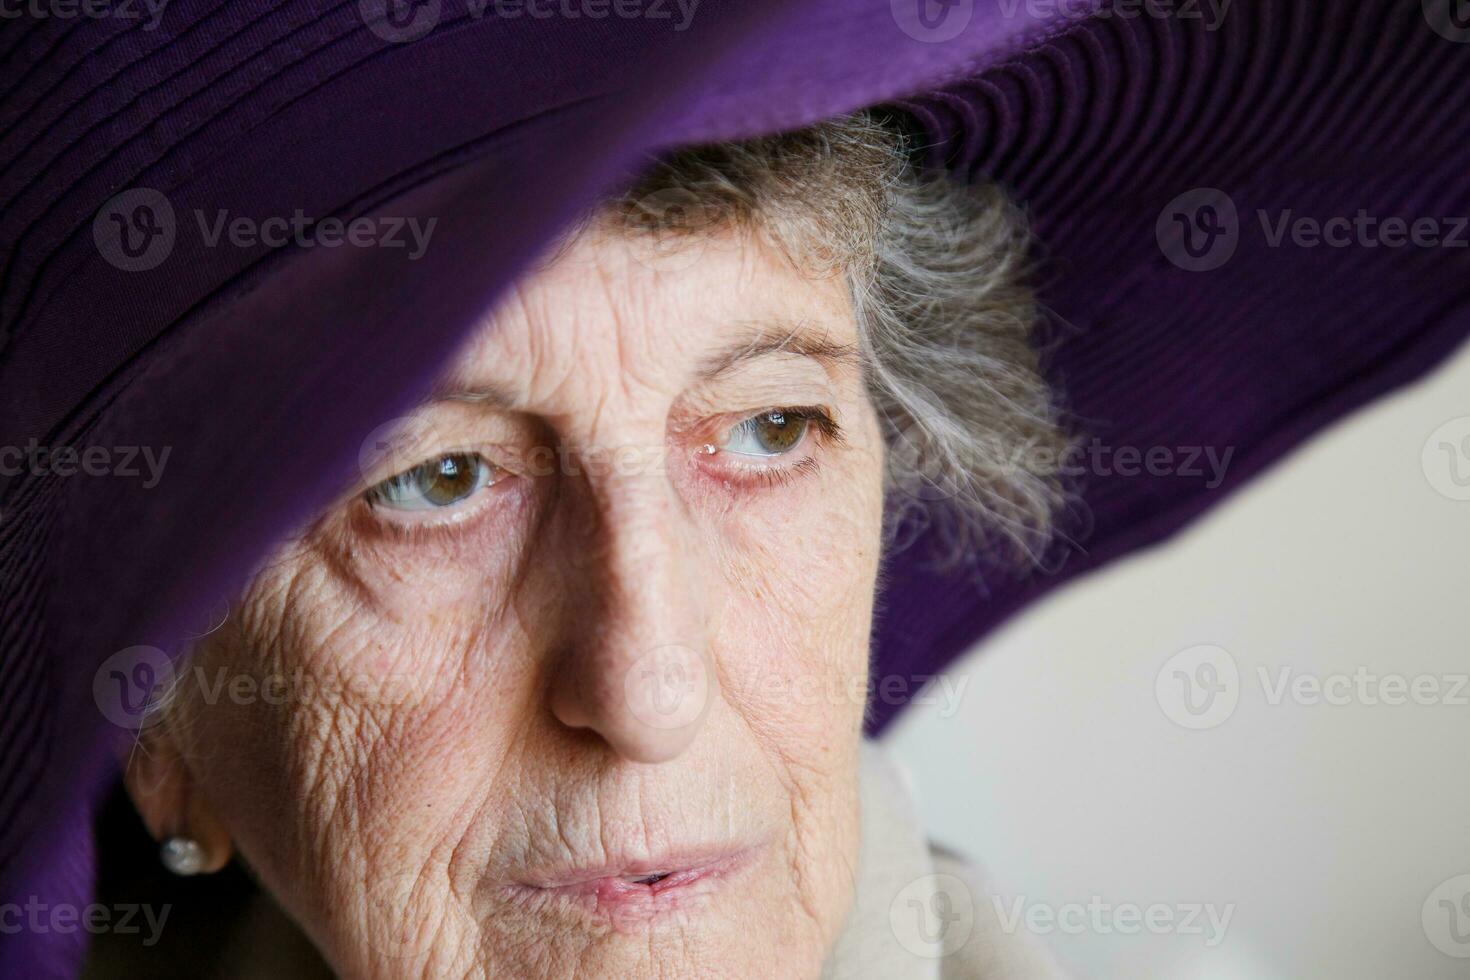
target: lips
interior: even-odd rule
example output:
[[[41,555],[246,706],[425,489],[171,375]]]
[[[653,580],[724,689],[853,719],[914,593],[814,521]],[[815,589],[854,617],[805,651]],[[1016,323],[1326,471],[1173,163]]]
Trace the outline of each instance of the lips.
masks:
[[[621,861],[598,866],[583,866],[530,875],[529,880],[514,887],[520,898],[543,908],[559,904],[610,922],[616,927],[639,925],[680,910],[688,910],[715,897],[721,888],[754,862],[758,848],[750,847],[666,855],[652,860]]]

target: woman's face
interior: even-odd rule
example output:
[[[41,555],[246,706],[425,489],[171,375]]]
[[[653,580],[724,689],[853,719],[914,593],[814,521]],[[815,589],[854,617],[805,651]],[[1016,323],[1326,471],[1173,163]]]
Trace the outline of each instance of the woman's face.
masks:
[[[353,976],[814,976],[848,912],[857,857],[857,758],[881,522],[882,442],[857,361],[855,320],[842,277],[806,277],[758,236],[728,231],[687,242],[675,261],[654,243],[593,229],[521,283],[456,361],[438,396],[364,451],[364,482],[268,563],[227,625],[198,653],[186,678],[179,724],[165,725],[152,794],[134,777],[134,793],[151,825],[228,838],[341,974]],[[243,673],[262,696],[233,697],[228,684]]]

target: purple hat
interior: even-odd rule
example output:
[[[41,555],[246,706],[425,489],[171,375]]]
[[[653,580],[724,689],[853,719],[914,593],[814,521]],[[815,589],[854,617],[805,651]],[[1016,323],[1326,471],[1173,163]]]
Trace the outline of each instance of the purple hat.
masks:
[[[335,494],[374,423],[413,404],[497,295],[567,223],[662,148],[785,130],[879,103],[910,117],[932,165],[1005,184],[1029,211],[1042,249],[1042,296],[1054,319],[1047,369],[1094,452],[1068,549],[1047,572],[1023,580],[932,568],[922,539],[892,557],[874,640],[879,673],[935,671],[1013,611],[1072,576],[1168,535],[1327,422],[1424,372],[1462,340],[1470,322],[1470,149],[1470,23],[1455,0],[808,0],[175,0],[165,5],[29,3],[0,30],[0,665],[0,903],[36,895],[84,906],[92,889],[91,815],[115,773],[118,728],[98,709],[109,656],[143,645],[174,655],[273,542]],[[28,977],[73,975],[86,933],[0,934],[0,972]],[[352,218],[390,214],[408,248],[376,248],[354,236]],[[93,448],[139,479],[68,479]],[[411,229],[433,219],[433,248],[415,255]],[[219,248],[239,217],[263,233]],[[170,455],[151,481],[142,449]],[[897,709],[888,697],[872,707],[877,728]],[[127,670],[168,668],[132,655]]]

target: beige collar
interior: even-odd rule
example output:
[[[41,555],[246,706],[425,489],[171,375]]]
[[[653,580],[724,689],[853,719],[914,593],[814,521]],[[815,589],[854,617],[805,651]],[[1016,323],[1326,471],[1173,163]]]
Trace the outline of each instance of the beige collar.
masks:
[[[879,746],[866,741],[861,748],[860,767],[861,840],[855,900],[846,925],[828,959],[823,980],[941,980],[940,959],[916,954],[905,948],[892,919],[914,912],[902,897],[936,873],[927,838],[922,834],[912,793],[905,777]]]
[[[1062,980],[1065,975],[1034,936],[1003,925],[988,882],[978,867],[929,842],[922,832],[912,785],[896,763],[876,743],[864,743],[860,760],[861,842],[855,900],[847,922],[824,968],[823,980]]]

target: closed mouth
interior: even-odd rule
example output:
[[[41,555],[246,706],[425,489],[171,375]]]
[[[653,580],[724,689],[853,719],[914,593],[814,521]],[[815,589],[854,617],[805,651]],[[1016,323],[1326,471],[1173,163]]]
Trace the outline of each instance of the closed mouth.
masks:
[[[575,868],[549,874],[537,874],[511,888],[518,899],[544,909],[560,902],[618,926],[636,925],[711,898],[725,880],[752,864],[759,847],[666,857],[651,861],[619,862],[603,866]]]

